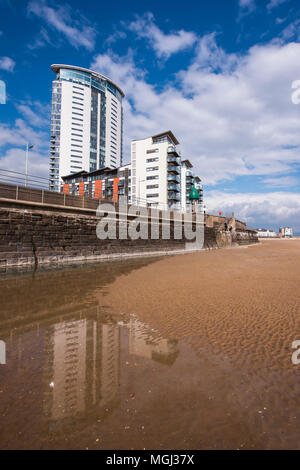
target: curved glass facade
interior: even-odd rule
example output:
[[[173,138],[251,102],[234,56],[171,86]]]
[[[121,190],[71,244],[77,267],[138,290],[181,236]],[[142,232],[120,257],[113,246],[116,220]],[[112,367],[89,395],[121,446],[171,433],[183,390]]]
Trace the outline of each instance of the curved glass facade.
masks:
[[[122,129],[123,119],[122,106],[123,92],[107,78],[95,72],[66,65],[52,65],[52,70],[56,73],[56,78],[53,82],[51,118],[50,163],[50,188],[57,191],[62,177],[81,171],[91,172],[106,167],[116,168],[122,164]]]
[[[108,81],[95,76],[90,73],[86,72],[68,69],[61,68],[57,75],[57,79],[69,81],[80,84],[92,87],[98,90],[105,92],[106,89],[111,93],[121,102],[122,100],[122,96],[118,89],[114,85]]]

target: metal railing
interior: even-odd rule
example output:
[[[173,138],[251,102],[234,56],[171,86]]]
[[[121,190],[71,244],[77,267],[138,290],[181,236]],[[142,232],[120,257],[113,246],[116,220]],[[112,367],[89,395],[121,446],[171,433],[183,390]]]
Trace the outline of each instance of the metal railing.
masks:
[[[96,210],[99,204],[99,199],[90,198],[85,196],[79,196],[60,193],[44,189],[14,185],[7,183],[0,182],[0,198],[2,198],[17,201],[37,203],[45,205],[51,205]]]
[[[29,202],[46,205],[50,205],[85,209],[96,210],[100,202],[113,204],[117,208],[119,203],[113,201],[113,198],[102,198],[100,199],[92,197],[86,192],[84,196],[72,194],[65,194],[62,192],[57,192],[49,189],[49,180],[43,177],[31,175],[27,175],[27,179],[24,173],[0,169],[0,198],[16,201]],[[132,201],[127,203],[129,206],[134,205],[139,207],[156,208],[169,212],[182,213],[180,202],[180,196],[172,191],[172,205],[158,201],[153,202],[149,199],[141,197],[133,197]]]
[[[0,168],[0,182],[4,182],[17,185],[42,189],[49,189],[49,179],[44,177],[13,171]]]

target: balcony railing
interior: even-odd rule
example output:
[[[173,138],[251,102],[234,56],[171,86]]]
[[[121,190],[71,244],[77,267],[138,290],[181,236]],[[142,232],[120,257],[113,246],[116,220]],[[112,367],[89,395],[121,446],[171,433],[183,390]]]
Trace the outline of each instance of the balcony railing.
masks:
[[[168,190],[171,191],[180,192],[180,187],[178,185],[174,184],[168,184]]]
[[[180,168],[179,166],[175,166],[171,165],[169,166],[168,167],[168,172],[174,172],[178,174],[180,174]]]
[[[186,177],[193,177],[193,175],[192,171],[188,170],[186,172]]]
[[[168,156],[167,161],[168,163],[172,163],[178,165],[180,165],[180,161],[181,162],[179,157],[172,156]]]
[[[167,150],[168,154],[177,154],[175,155],[179,156],[181,155],[179,151],[175,148],[177,147],[171,146],[169,146]]]
[[[180,183],[180,177],[174,174],[169,174],[167,178],[168,181],[174,181],[178,183]]]
[[[174,192],[168,192],[168,199],[171,200],[176,201],[180,201],[180,196]]]

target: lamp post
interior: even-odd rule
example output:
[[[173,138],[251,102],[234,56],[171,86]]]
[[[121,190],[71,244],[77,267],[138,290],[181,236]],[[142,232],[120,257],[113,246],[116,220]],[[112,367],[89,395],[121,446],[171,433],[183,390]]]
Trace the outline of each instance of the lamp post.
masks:
[[[28,156],[29,150],[33,148],[34,146],[27,143],[26,148],[26,152],[25,169],[25,187],[27,187],[28,181]]]

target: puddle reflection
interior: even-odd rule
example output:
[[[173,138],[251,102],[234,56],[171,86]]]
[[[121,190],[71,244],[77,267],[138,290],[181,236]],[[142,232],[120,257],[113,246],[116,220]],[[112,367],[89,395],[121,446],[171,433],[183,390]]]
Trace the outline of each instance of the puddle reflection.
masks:
[[[161,338],[158,333],[132,317],[128,323],[103,323],[100,318],[96,320],[86,319],[74,321],[57,323],[47,333],[47,359],[45,367],[46,383],[48,387],[46,403],[46,414],[52,422],[81,414],[88,414],[97,411],[97,415],[108,408],[111,410],[118,405],[120,398],[120,367],[121,337],[129,335],[129,354],[134,355],[172,365],[179,353],[177,341]]]

